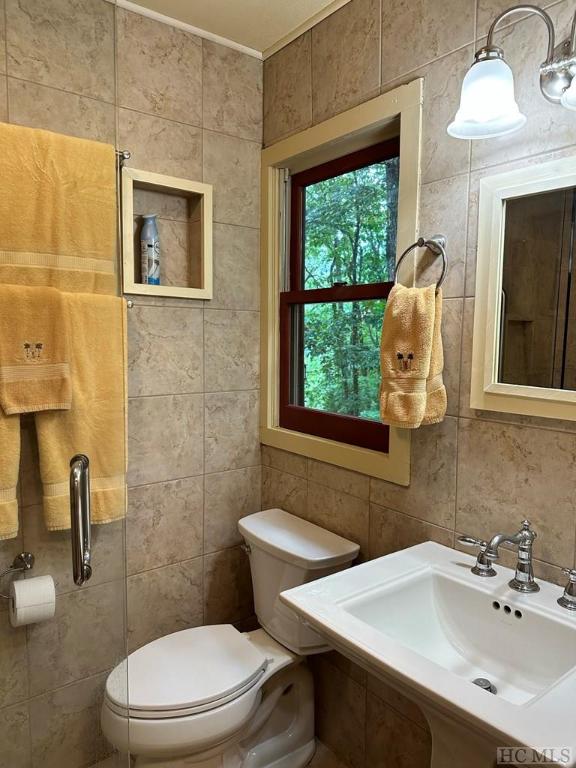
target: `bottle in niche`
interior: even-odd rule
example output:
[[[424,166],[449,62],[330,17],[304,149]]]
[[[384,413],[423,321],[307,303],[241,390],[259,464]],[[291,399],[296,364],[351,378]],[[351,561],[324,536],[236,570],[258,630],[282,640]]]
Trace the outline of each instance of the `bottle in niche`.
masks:
[[[142,283],[147,284],[156,285],[160,285],[160,244],[157,223],[157,216],[153,214],[149,215],[143,215],[143,223],[140,236],[141,252],[141,275]]]

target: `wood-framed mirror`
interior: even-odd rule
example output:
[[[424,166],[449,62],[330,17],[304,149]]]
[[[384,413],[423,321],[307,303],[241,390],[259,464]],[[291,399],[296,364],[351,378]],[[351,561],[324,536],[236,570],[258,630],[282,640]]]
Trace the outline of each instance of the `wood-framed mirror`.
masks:
[[[484,178],[480,183],[478,244],[470,405],[478,409],[571,420],[576,420],[576,158],[569,157]]]

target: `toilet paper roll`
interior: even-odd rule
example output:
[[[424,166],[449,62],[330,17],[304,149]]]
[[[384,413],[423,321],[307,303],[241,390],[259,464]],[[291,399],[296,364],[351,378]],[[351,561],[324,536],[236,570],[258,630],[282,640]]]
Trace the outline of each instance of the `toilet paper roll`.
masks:
[[[9,617],[12,627],[18,627],[50,619],[54,616],[56,598],[54,581],[50,575],[25,579],[13,580],[10,587]]]

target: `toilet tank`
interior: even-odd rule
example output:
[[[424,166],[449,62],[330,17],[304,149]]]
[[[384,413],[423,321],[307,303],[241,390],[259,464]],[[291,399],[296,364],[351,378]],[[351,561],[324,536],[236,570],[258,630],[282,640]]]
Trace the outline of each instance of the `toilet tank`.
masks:
[[[359,545],[280,509],[270,509],[242,518],[239,522],[239,529],[248,547],[253,586],[256,613],[261,626],[280,643],[295,653],[306,655],[323,652],[329,649],[321,637],[301,621],[293,611],[279,601],[279,595],[283,591],[323,577],[349,567],[359,553]]]

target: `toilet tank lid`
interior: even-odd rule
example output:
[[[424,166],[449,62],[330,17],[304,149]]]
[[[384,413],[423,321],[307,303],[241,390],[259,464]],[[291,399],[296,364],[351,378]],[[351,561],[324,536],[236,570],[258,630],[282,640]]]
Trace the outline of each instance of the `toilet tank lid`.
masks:
[[[349,563],[355,559],[359,552],[359,545],[285,511],[277,508],[263,511],[242,518],[239,522],[239,528],[242,535],[248,542],[277,557],[282,560],[310,570],[332,567]]]

